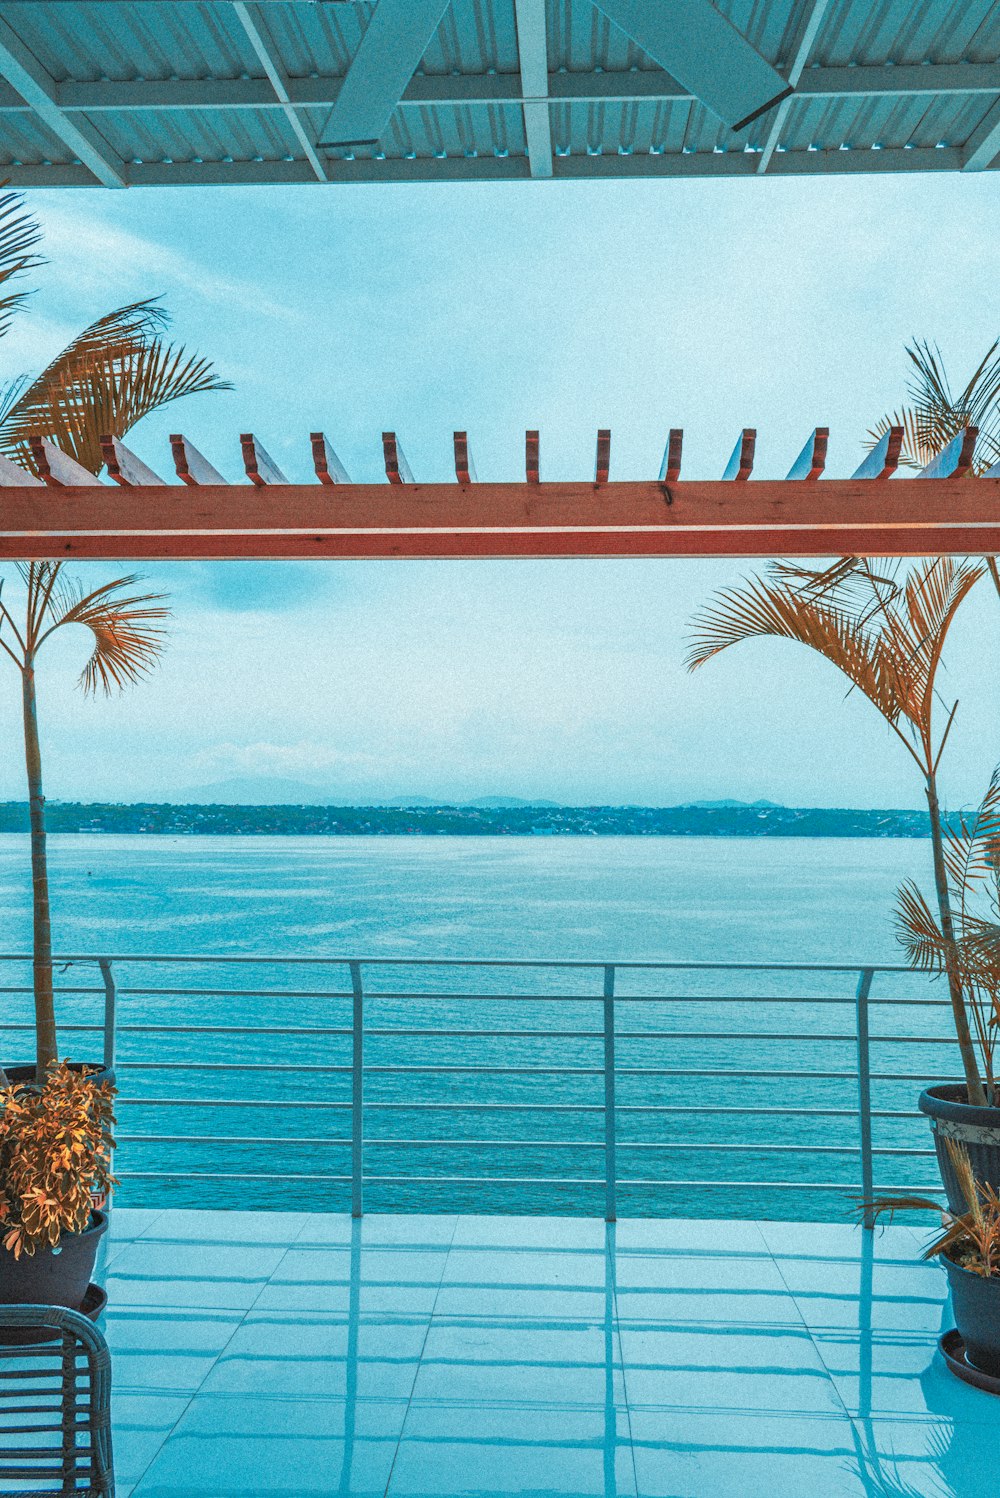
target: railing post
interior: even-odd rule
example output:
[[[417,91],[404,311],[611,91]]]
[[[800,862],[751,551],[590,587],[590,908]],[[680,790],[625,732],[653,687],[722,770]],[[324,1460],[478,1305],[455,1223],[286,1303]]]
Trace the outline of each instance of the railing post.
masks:
[[[104,985],[105,1000],[104,1007],[104,1027],[103,1062],[105,1067],[110,1069],[115,1066],[116,1052],[116,986],[111,959],[101,957],[98,962]]]
[[[353,995],[352,1055],[352,1217],[359,1218],[363,1215],[363,1155],[364,1143],[363,1110],[364,1042],[363,991],[360,963],[352,960],[349,964]]]
[[[98,958],[98,965],[102,976],[104,991],[103,1065],[106,1069],[113,1070],[116,1062],[116,1010],[117,992],[111,958]],[[113,1190],[109,1189],[103,1200],[94,1199],[94,1206],[110,1211],[113,1200]],[[112,1149],[109,1162],[109,1171],[113,1176],[114,1154]]]
[[[616,1203],[616,1122],[615,1099],[615,1012],[614,1005],[615,983],[615,965],[608,964],[604,968],[603,1009],[605,1126],[605,1151],[606,1221],[615,1223],[617,1214]]]
[[[870,1204],[874,1194],[873,1173],[870,1069],[869,997],[874,975],[874,968],[863,968],[860,973],[856,994],[856,1019],[859,1103],[859,1124],[861,1163],[862,1193],[864,1203],[863,1226],[869,1230],[874,1228],[874,1218]]]

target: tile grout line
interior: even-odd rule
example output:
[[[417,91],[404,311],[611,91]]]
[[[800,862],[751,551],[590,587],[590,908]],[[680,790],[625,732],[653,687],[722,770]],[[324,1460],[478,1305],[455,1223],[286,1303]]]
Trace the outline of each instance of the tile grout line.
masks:
[[[784,1274],[780,1263],[774,1252],[768,1247],[768,1251],[779,1276],[786,1287],[789,1297],[794,1305],[827,1380],[833,1392],[836,1401],[844,1415],[853,1426],[853,1419],[813,1332],[806,1319],[798,1297]]]
[[[420,1371],[438,1300],[447,1275],[448,1265],[459,1223],[459,1217],[457,1213],[454,1218],[454,1226],[448,1243],[441,1275],[429,1315],[426,1328],[405,1409],[383,1493],[383,1498],[388,1498],[394,1472],[405,1428],[413,1401],[413,1394]]]
[[[168,1430],[131,1488],[131,1494],[136,1494],[154,1462],[158,1459],[169,1441],[201,1392],[206,1381],[242,1327],[247,1316],[254,1308],[291,1249],[307,1225],[307,1217],[293,1238],[285,1244],[281,1256],[249,1307],[243,1310],[229,1337],[214,1355],[195,1389],[191,1391],[179,1415]],[[172,1308],[181,1311],[189,1308]]]
[[[608,1241],[609,1237],[613,1240],[612,1269],[612,1292],[614,1331],[621,1371],[623,1396],[629,1439],[629,1447],[635,1492],[638,1498],[640,1492],[636,1459],[635,1444],[632,1426],[632,1413],[628,1392],[623,1345],[621,1337],[620,1316],[618,1300],[617,1269],[617,1223],[605,1223],[605,1253],[608,1253],[609,1246]]]

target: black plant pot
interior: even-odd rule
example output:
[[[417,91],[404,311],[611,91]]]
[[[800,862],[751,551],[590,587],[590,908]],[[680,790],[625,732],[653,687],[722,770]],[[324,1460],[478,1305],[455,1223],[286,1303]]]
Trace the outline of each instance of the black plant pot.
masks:
[[[88,1228],[81,1233],[63,1234],[56,1249],[38,1248],[32,1256],[23,1254],[17,1260],[10,1251],[0,1247],[0,1303],[62,1306],[77,1310],[81,1309],[93,1272],[100,1240],[109,1225],[106,1213],[94,1211]]]
[[[955,1323],[964,1345],[967,1358],[977,1370],[1000,1378],[1000,1278],[982,1276],[960,1266],[942,1254],[942,1259],[949,1279]]]
[[[114,1084],[116,1080],[114,1068],[104,1066],[103,1063],[82,1062],[78,1063],[69,1063],[72,1071],[84,1071],[97,1085],[109,1082]],[[34,1063],[19,1063],[3,1067],[10,1084],[34,1081],[36,1073],[36,1067]]]
[[[967,1101],[967,1090],[964,1084],[940,1084],[926,1089],[919,1098],[919,1109],[932,1120],[932,1128],[939,1167],[951,1211],[959,1215],[968,1209],[962,1194],[944,1140],[950,1138],[962,1144],[967,1151],[976,1180],[1000,1190],[1000,1108],[971,1106]]]

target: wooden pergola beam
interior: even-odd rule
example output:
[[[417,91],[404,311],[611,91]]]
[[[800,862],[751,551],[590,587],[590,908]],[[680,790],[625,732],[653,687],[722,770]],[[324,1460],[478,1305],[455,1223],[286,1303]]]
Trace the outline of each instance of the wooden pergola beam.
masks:
[[[80,484],[41,489],[28,483],[0,488],[0,557],[10,559],[154,559],[468,557],[663,557],[875,554],[912,555],[1000,553],[1000,478],[968,477],[795,481],[448,484],[293,484],[112,487]]]

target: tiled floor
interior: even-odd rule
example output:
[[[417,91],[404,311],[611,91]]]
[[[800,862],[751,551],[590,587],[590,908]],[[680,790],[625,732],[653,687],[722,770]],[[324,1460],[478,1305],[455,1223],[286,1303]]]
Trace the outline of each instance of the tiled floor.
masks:
[[[935,1351],[936,1336],[949,1321],[943,1272],[919,1261],[920,1236],[901,1226],[872,1237],[848,1226],[677,1220],[602,1221],[567,1218],[368,1216],[359,1224],[335,1215],[115,1210],[103,1267],[111,1301],[103,1324],[114,1354],[114,1436],[119,1495],[160,1498],[330,1494],[415,1495],[643,1495],[647,1498],[995,1498],[1000,1402],[953,1379]]]

